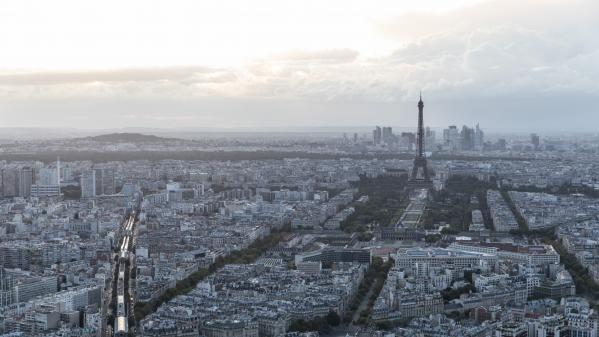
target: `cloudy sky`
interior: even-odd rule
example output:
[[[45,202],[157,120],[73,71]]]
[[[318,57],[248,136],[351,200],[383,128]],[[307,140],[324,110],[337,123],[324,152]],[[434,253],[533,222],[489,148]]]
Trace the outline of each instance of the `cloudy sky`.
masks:
[[[251,0],[164,0],[40,1],[3,1],[0,10],[0,127],[66,127],[89,128],[145,127],[232,127],[413,125],[416,120],[416,102],[419,90],[423,90],[427,125],[480,124],[493,129],[593,131],[599,120],[599,0]]]

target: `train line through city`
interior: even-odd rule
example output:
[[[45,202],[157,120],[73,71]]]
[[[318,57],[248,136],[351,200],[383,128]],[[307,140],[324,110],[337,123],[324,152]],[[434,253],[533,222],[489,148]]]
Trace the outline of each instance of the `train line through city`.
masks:
[[[137,221],[135,211],[123,222],[121,230],[121,239],[116,251],[115,258],[115,270],[116,282],[113,282],[113,300],[117,301],[114,307],[114,315],[113,332],[115,337],[119,337],[128,336],[131,330],[129,317],[133,311],[133,306],[134,300],[129,287],[130,271],[133,255],[133,248],[135,228]]]

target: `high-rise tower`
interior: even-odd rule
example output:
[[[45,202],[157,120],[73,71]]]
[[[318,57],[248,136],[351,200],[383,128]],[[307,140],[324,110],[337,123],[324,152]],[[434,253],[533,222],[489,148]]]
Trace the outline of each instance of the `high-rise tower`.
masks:
[[[421,94],[420,95],[420,99],[418,103],[418,107],[419,111],[418,118],[417,143],[417,152],[413,167],[412,173],[409,180],[408,185],[409,188],[432,188],[432,182],[430,178],[430,173],[427,166],[427,160],[425,155],[424,140],[423,111],[424,106]]]
[[[58,192],[59,196],[61,194],[60,189],[61,176],[60,175],[60,159],[61,158],[57,157],[56,168],[56,176],[58,188]]]

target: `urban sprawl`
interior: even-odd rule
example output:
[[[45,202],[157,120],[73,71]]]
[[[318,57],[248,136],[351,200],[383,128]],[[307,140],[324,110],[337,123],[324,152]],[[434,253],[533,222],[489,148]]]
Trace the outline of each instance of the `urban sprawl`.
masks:
[[[417,132],[394,133],[391,127],[376,127],[372,133],[264,135],[225,136],[211,135],[195,140],[127,134],[39,141],[3,141],[0,148],[0,336],[189,336],[222,337],[394,336],[596,337],[598,328],[599,280],[599,148],[594,136],[486,135],[479,126],[433,130],[420,126]]]

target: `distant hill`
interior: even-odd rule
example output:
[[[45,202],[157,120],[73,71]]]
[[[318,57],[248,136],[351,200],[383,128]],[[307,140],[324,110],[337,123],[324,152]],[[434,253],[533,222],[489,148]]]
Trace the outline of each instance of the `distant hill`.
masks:
[[[166,138],[153,135],[148,135],[136,133],[111,133],[107,134],[82,138],[78,138],[81,140],[93,141],[111,143],[151,143],[156,142],[167,141],[180,140],[176,138]]]

